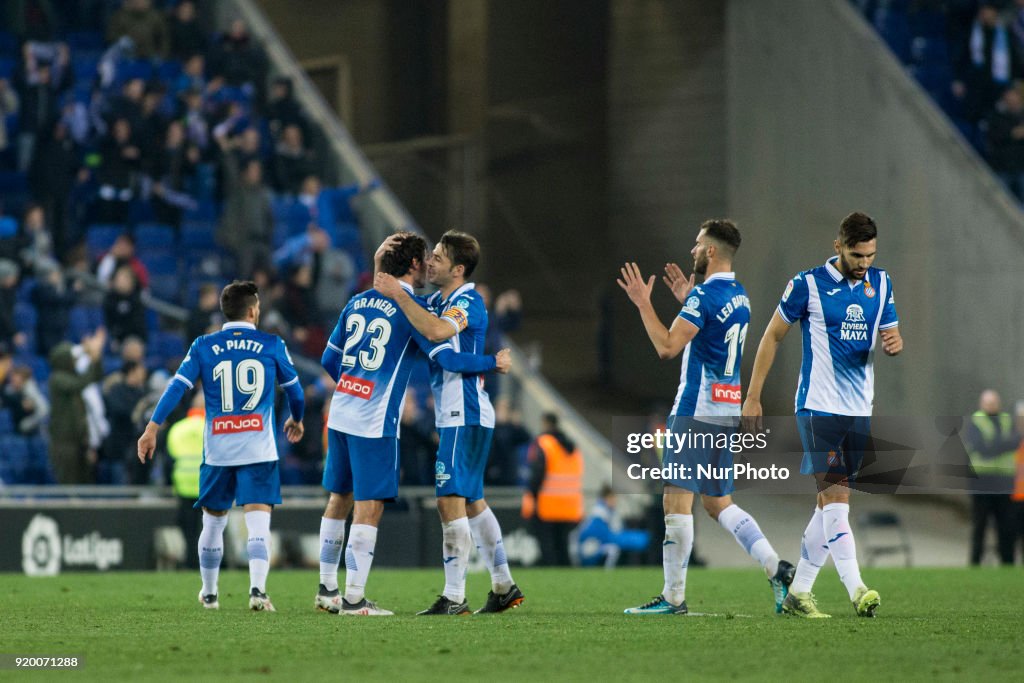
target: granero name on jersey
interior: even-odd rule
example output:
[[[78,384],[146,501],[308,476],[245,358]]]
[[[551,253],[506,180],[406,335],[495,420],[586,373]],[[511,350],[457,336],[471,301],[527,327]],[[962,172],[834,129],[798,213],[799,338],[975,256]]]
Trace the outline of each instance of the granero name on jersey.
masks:
[[[229,339],[225,341],[225,349],[217,344],[212,345],[212,349],[215,355],[218,355],[225,351],[247,351],[255,353],[261,353],[264,347],[264,344],[251,339]]]
[[[388,300],[379,298],[370,297],[355,301],[353,305],[353,310],[359,310],[365,308],[373,308],[382,311],[386,316],[391,317],[397,312],[396,306]]]
[[[725,323],[733,312],[740,308],[745,307],[749,309],[749,298],[745,295],[737,295],[733,297],[721,308],[716,317],[720,322]]]

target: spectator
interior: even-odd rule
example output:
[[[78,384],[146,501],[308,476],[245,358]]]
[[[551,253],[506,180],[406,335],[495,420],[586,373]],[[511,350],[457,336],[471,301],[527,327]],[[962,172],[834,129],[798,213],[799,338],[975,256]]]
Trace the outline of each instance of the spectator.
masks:
[[[492,307],[492,296],[490,288],[486,284],[478,283],[476,289],[481,294],[488,312],[488,323],[485,336],[484,349],[484,354],[495,354],[504,347],[503,338],[505,334],[515,331],[521,326],[521,314],[522,304],[520,295],[517,290],[508,290],[500,294]],[[484,374],[485,389],[493,401],[498,397],[502,381],[498,374],[492,371]]]
[[[113,276],[118,267],[125,264],[130,265],[141,289],[146,289],[149,285],[149,274],[144,264],[137,258],[134,238],[127,234],[119,235],[111,247],[101,258],[97,267],[97,278],[103,285],[110,285]]]
[[[43,208],[38,204],[30,204],[25,208],[21,229],[21,240],[22,246],[20,255],[22,263],[27,269],[34,269],[37,264],[52,261],[54,256],[52,235],[47,228]]]
[[[191,184],[197,166],[201,160],[201,153],[197,146],[186,141],[184,127],[180,121],[172,121],[167,127],[163,146],[158,148],[150,159],[150,175],[154,182],[154,211],[158,221],[178,228],[181,222],[182,210],[196,206],[195,200],[186,193]]]
[[[8,128],[8,118],[17,116],[20,106],[20,100],[17,93],[6,78],[0,78],[0,167],[7,168],[14,168],[16,164]]]
[[[124,0],[122,7],[111,17],[107,30],[107,43],[113,43],[125,35],[131,39],[136,56],[143,59],[165,58],[171,45],[166,22],[162,13],[153,8],[150,0]]]
[[[103,306],[105,322],[114,350],[118,349],[123,341],[130,336],[145,340],[147,336],[145,309],[141,299],[141,289],[130,265],[124,264],[118,267],[111,281],[111,286],[105,297]]]
[[[192,0],[182,0],[176,7],[170,20],[170,40],[171,56],[180,61],[185,61],[197,55],[205,54],[208,47],[208,40],[205,32],[199,24],[195,4]]]
[[[210,139],[210,131],[209,122],[203,109],[202,91],[193,88],[186,91],[181,97],[183,104],[183,110],[180,117],[184,124],[188,142],[196,146],[199,150],[204,151],[208,148]]]
[[[98,218],[102,222],[127,224],[129,216],[129,207],[136,194],[136,174],[141,168],[141,150],[133,138],[132,128],[127,118],[118,118],[113,123],[110,134],[100,144],[101,163],[97,169],[96,178],[99,188],[98,192],[99,198]]]
[[[37,282],[31,293],[31,300],[39,314],[37,318],[36,333],[37,354],[46,357],[65,338],[69,325],[71,308],[76,300],[76,294],[68,285],[57,263],[51,261],[37,265],[36,272]]]
[[[1016,451],[1022,438],[1016,431],[1011,416],[1001,409],[1001,398],[996,391],[989,389],[982,393],[979,400],[979,408],[973,415],[964,437],[972,467],[977,478],[975,485],[977,489],[972,495],[972,537],[970,561],[972,565],[980,564],[984,551],[986,531],[990,517],[996,527],[999,556],[1003,565],[1014,564],[1014,541],[1016,521],[1010,495],[999,492],[1011,490],[1016,472]]]
[[[52,416],[50,420],[50,438],[52,459],[59,484],[76,484],[91,483],[96,454],[89,447],[89,432],[85,405],[82,394],[86,387],[102,378],[102,352],[106,339],[105,332],[101,329],[83,339],[82,347],[91,363],[84,374],[77,373],[71,343],[63,342],[55,346],[49,356],[51,371],[49,389],[52,407]]]
[[[125,369],[134,365],[144,364],[146,357],[146,346],[144,341],[137,337],[129,336],[122,342],[119,355],[120,365],[118,369],[111,372],[104,378],[101,388],[101,392],[105,395],[111,387],[124,381],[125,377],[124,373]]]
[[[289,234],[294,235],[300,234],[307,230],[308,226],[312,223],[326,230],[335,246],[340,246],[338,223],[355,223],[356,219],[351,204],[352,199],[365,189],[374,185],[363,188],[356,184],[333,188],[324,188],[319,177],[311,174],[304,179],[300,192],[290,210],[288,218]]]
[[[292,125],[300,127],[302,140],[309,141],[309,131],[307,123],[300,106],[294,97],[291,79],[284,77],[278,77],[273,81],[270,91],[270,100],[267,107],[266,116],[268,127],[272,136],[275,140],[280,138],[286,127]]]
[[[203,92],[207,86],[207,82],[205,76],[205,57],[201,54],[193,54],[185,60],[182,73],[172,85],[173,92],[180,95],[191,91],[199,93]]]
[[[141,464],[135,456],[135,443],[139,432],[138,425],[134,422],[133,412],[146,393],[147,370],[142,363],[128,362],[121,368],[122,379],[108,387],[103,396],[106,416],[110,426],[110,431],[103,444],[102,455],[97,466],[97,483],[118,485],[126,483],[141,485],[148,483],[149,467]]]
[[[1013,44],[1006,26],[1000,17],[997,5],[990,1],[982,1],[969,36],[968,44],[962,47],[957,66],[957,78],[953,83],[953,95],[963,103],[965,117],[972,122],[977,122],[986,116],[1002,93],[1015,78],[1016,63]]]
[[[223,315],[220,310],[220,287],[212,283],[205,283],[199,287],[197,306],[192,309],[186,328],[186,341],[189,345],[198,337],[220,328],[224,321]]]
[[[302,348],[306,355],[313,356],[325,345],[326,341],[316,304],[315,294],[313,288],[313,272],[311,264],[300,264],[289,271],[285,285],[281,311],[292,332],[292,337]]]
[[[140,78],[133,78],[123,84],[120,94],[107,103],[104,112],[104,118],[108,124],[112,125],[120,118],[126,119],[133,132],[140,132],[143,118],[144,99],[146,94],[146,88],[145,81]]]
[[[543,563],[548,566],[566,566],[570,565],[569,552],[569,534],[583,518],[583,457],[572,441],[560,430],[558,418],[554,413],[546,413],[542,419],[542,432],[531,445],[528,457],[529,473],[528,490],[524,496],[523,507],[524,518],[534,519],[538,537],[541,542]]]
[[[263,91],[266,79],[267,64],[264,54],[251,40],[246,23],[240,19],[235,19],[230,25],[229,29],[212,48],[209,55],[210,74],[223,77],[228,85],[237,87],[248,84],[256,90],[256,102],[264,102]]]
[[[59,115],[59,95],[68,85],[67,79],[69,54],[65,46],[56,53],[56,63],[39,59],[31,43],[26,43],[24,50],[25,69],[19,73],[17,84],[21,106],[19,120],[18,171],[26,171],[32,160],[37,139],[51,130]]]
[[[77,178],[81,179],[88,173],[81,170],[81,151],[70,135],[67,124],[63,122],[57,122],[49,135],[38,142],[29,172],[29,182],[33,197],[42,204],[51,221],[54,253],[58,258],[63,259],[74,244],[71,232],[70,209],[70,197]]]
[[[263,184],[263,169],[259,161],[250,161],[240,168],[233,155],[229,153],[231,145],[224,136],[217,138],[223,150],[226,196],[221,228],[218,235],[219,242],[234,253],[237,261],[237,272],[240,277],[249,277],[256,267],[268,265],[270,258],[270,244],[273,237],[273,219],[269,192]]]
[[[10,349],[19,344],[18,335],[24,343],[24,335],[20,334],[15,321],[15,307],[17,299],[17,294],[19,275],[19,269],[17,263],[9,259],[0,259],[0,346],[6,349]]]
[[[30,458],[17,472],[13,483],[30,484],[52,484],[53,478],[50,472],[46,443],[41,436],[41,428],[50,411],[50,405],[33,377],[32,370],[26,366],[15,366],[8,375],[8,379],[3,388],[2,403],[9,411],[17,434],[27,440]]]
[[[650,543],[650,534],[643,530],[625,530],[621,516],[616,509],[617,497],[609,485],[604,485],[601,490],[599,498],[588,516],[580,526],[578,536],[578,553],[581,566],[593,566],[602,565],[606,568],[613,568],[618,562],[622,552],[644,552]]]
[[[315,305],[320,314],[320,323],[325,327],[331,327],[351,295],[356,282],[357,273],[355,263],[347,252],[332,247],[330,236],[322,229],[311,223],[305,234],[289,239],[273,254],[274,264],[279,272],[287,272],[300,265],[312,266]]]
[[[300,192],[304,180],[316,170],[315,159],[312,151],[305,148],[301,128],[294,124],[289,124],[284,129],[275,149],[273,161],[275,190],[284,194],[294,195]]]
[[[1024,99],[1014,86],[1005,91],[995,109],[987,118],[988,150],[988,158],[992,167],[1014,195],[1020,200],[1024,200]]]

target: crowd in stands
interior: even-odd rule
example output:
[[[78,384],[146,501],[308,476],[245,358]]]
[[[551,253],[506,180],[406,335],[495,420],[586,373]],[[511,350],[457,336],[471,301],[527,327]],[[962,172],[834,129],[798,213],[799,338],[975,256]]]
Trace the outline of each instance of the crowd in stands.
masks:
[[[880,33],[894,53],[952,121],[965,138],[987,161],[1014,195],[1024,203],[1024,64],[1024,0],[851,0]]]
[[[235,277],[255,278],[261,285],[265,326],[286,337],[295,352],[319,359],[325,337],[351,293],[368,281],[353,199],[371,186],[331,187],[324,182],[324,160],[315,153],[315,133],[285,78],[270,79],[268,59],[240,19],[216,33],[200,18],[214,3],[188,0],[18,0],[0,9],[0,390],[0,481],[11,483],[75,482],[146,483],[160,474],[138,469],[122,450],[136,439],[140,421],[193,338],[221,324],[218,297],[221,287]],[[190,311],[186,322],[157,314],[147,304],[148,296]],[[88,434],[81,443],[66,436]]]

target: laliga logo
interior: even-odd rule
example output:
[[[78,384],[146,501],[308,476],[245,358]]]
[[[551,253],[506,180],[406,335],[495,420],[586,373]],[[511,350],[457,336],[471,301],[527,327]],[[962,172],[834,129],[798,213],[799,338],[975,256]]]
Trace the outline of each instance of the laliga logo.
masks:
[[[367,380],[343,374],[340,379],[336,388],[336,391],[357,397],[364,400],[369,400],[372,394],[375,384],[374,382]]]
[[[22,564],[24,573],[29,576],[55,576],[59,574],[61,563],[61,542],[56,521],[49,517],[37,513],[31,520],[23,534],[22,543]]]
[[[852,304],[846,308],[846,322],[864,322],[865,320],[863,309],[859,304]]]
[[[212,423],[213,430],[213,434],[234,433],[263,430],[263,423],[262,416],[258,415],[252,415],[250,416],[222,416],[214,419]]]

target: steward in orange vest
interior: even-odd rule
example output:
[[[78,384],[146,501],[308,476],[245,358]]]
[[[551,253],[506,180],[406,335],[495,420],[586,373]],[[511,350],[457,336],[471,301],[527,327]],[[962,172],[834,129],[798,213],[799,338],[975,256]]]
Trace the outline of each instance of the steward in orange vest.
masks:
[[[541,542],[545,565],[565,565],[569,564],[568,547],[568,535],[584,517],[583,477],[584,469],[583,456],[572,441],[559,429],[557,417],[547,413],[544,417],[545,429],[530,447],[528,458],[530,470],[528,489],[523,495],[522,514],[526,519],[536,518],[543,528]]]

